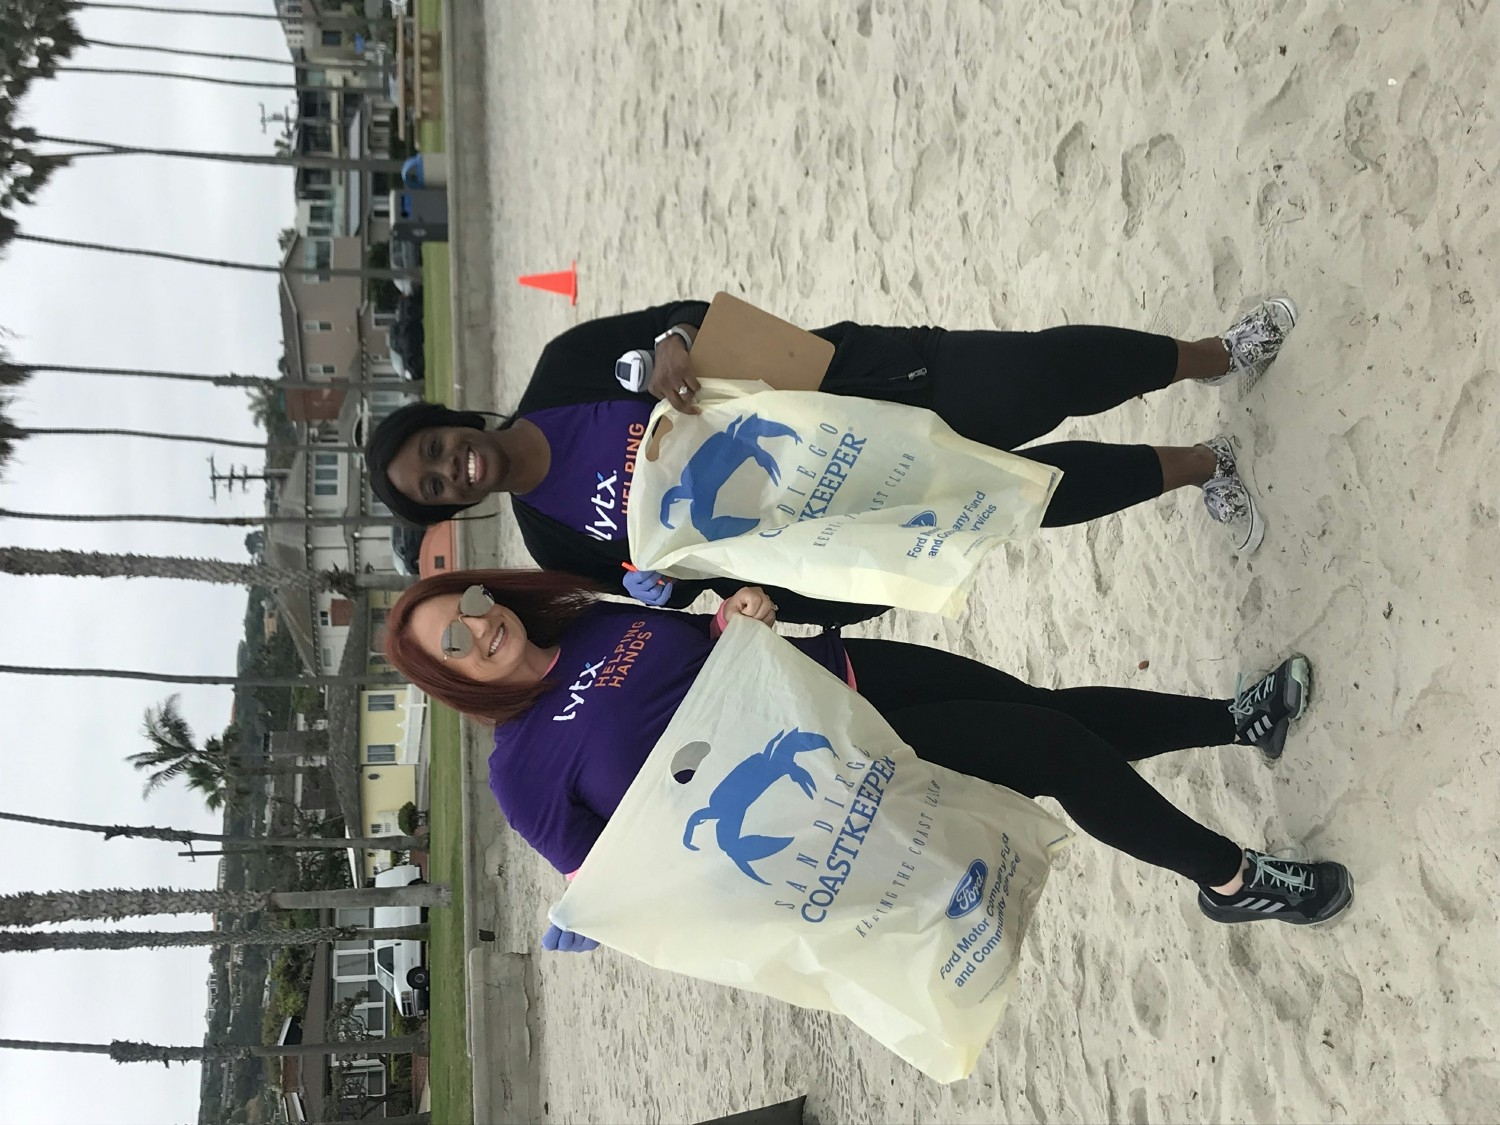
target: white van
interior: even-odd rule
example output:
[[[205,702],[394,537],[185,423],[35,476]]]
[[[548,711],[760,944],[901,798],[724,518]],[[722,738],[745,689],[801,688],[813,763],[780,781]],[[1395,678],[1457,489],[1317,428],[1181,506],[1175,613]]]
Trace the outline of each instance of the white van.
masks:
[[[382,986],[395,1000],[402,1015],[410,1017],[427,1007],[430,973],[425,963],[426,942],[412,939],[383,939],[373,942],[377,978]],[[375,907],[372,913],[372,925],[377,928],[419,925],[423,920],[423,908],[413,907]],[[376,887],[407,886],[424,881],[419,866],[408,864],[378,872],[373,879]]]

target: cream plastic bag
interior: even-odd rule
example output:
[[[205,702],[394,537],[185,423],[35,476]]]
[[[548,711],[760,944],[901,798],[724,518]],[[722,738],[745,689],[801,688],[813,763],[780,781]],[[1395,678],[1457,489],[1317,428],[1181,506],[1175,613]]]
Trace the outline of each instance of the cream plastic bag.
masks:
[[[946,1083],[967,1077],[1003,1013],[1025,929],[1054,856],[1071,834],[1034,802],[1006,789],[920,761],[868,702],[765,626],[740,616],[734,619],[564,896],[551,912],[552,921],[660,968],[777,997],[799,1006],[837,1011],[929,1076]],[[697,770],[686,784],[674,779],[685,767]]]
[[[808,596],[897,606],[957,616],[965,604],[968,583],[985,553],[1001,541],[1026,536],[1038,527],[1062,471],[959,437],[932,411],[888,402],[816,392],[772,391],[759,382],[703,381],[698,415],[681,415],[663,401],[654,411],[632,481],[627,523],[633,565],[682,578],[724,576],[791,589]]]

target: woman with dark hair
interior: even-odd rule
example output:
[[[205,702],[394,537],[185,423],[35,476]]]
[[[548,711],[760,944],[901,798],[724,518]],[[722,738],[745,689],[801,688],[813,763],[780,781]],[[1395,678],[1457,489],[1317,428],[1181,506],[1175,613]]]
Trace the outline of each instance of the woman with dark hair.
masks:
[[[1308,661],[1294,655],[1233,700],[1198,698],[1107,687],[1041,690],[972,660],[923,646],[827,633],[790,642],[866,697],[921,758],[1032,796],[1052,795],[1085,832],[1145,862],[1167,868],[1196,883],[1201,911],[1223,923],[1273,918],[1300,925],[1325,921],[1348,905],[1350,874],[1337,862],[1290,862],[1246,849],[1199,824],[1170,804],[1128,763],[1195,746],[1254,745],[1270,760],[1280,759],[1288,727],[1305,709],[1311,682]],[[774,625],[775,607],[762,589],[742,587],[711,617],[596,600],[597,588],[566,574],[519,571],[471,571],[436,575],[408,589],[389,613],[385,644],[389,661],[427,694],[495,727],[490,785],[509,824],[563,874],[576,872],[687,693],[730,614],[742,613]],[[549,948],[567,947],[573,939],[549,930]]]
[[[397,410],[376,428],[366,454],[375,494],[402,519],[421,524],[439,522],[497,492],[507,493],[528,550],[540,565],[586,576],[608,588],[618,588],[629,552],[621,506],[634,468],[634,450],[658,398],[690,412],[698,385],[686,358],[708,305],[689,301],[583,323],[546,346],[515,414],[490,431],[482,415],[419,403]],[[827,392],[887,400],[932,409],[961,435],[1002,450],[1017,450],[1071,418],[1104,412],[1130,399],[1184,381],[1249,383],[1271,365],[1297,318],[1292,301],[1276,297],[1258,306],[1220,336],[1191,341],[1115,328],[1071,326],[1036,332],[947,331],[939,328],[880,328],[844,322],[816,332],[837,347],[821,388]],[[1161,447],[1070,441],[1028,446],[1022,454],[1065,471],[1042,524],[1054,527],[1086,522],[1190,485],[1201,487],[1210,516],[1231,528],[1235,550],[1247,554],[1259,546],[1265,528],[1226,436],[1188,447]],[[832,625],[852,623],[880,613],[884,608],[821,602],[773,589],[783,621]],[[739,583],[667,581],[648,571],[622,579],[631,595],[652,605],[684,606],[706,587],[728,596]],[[626,351],[654,347],[656,359],[648,389],[632,393],[614,380],[614,363]]]

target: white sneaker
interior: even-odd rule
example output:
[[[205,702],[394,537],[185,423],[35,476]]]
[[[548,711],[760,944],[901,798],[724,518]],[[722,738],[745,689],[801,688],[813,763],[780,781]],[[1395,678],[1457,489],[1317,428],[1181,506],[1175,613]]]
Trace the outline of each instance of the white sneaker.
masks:
[[[1261,376],[1276,358],[1286,338],[1295,326],[1298,314],[1295,304],[1288,297],[1276,297],[1263,301],[1227,330],[1221,337],[1229,357],[1229,372],[1201,380],[1206,385],[1218,385],[1242,377],[1247,390]]]
[[[1240,473],[1230,437],[1221,435],[1202,443],[1215,454],[1217,465],[1216,473],[1203,485],[1204,503],[1212,518],[1231,529],[1234,553],[1244,556],[1253,553],[1263,541],[1265,527],[1255,501]]]

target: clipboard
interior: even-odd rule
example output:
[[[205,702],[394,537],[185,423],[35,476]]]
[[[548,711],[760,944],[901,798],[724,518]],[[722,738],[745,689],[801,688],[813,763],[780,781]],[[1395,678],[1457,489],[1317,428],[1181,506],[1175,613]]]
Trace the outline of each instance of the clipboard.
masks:
[[[713,297],[688,358],[699,379],[760,380],[779,390],[818,390],[836,351],[833,344],[721,290]]]

